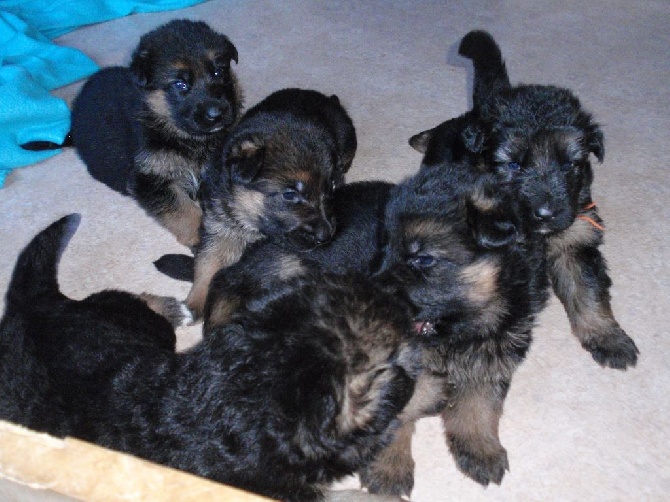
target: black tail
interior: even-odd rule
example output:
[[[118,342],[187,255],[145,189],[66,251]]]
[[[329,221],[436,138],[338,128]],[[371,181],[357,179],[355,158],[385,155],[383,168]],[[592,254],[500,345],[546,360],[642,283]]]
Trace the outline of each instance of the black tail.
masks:
[[[153,263],[156,269],[167,276],[180,281],[193,282],[194,278],[194,258],[188,255],[176,254],[165,254]]]
[[[504,61],[499,47],[491,35],[484,31],[474,30],[465,35],[460,44],[459,49],[460,55],[472,60],[474,68],[473,105],[486,114],[494,96],[502,91],[509,89],[511,86]]]
[[[60,296],[57,275],[58,263],[63,252],[78,226],[81,218],[79,214],[70,214],[53,223],[36,235],[19,255],[6,296],[6,305],[7,311],[31,307],[40,297],[49,296]]]

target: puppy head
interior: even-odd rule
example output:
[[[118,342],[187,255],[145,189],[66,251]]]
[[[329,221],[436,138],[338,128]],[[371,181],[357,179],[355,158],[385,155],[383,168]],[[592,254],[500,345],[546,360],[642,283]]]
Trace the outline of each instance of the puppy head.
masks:
[[[148,124],[152,124],[164,133],[180,137],[207,137],[215,133],[227,130],[237,121],[242,104],[242,98],[237,79],[230,66],[231,61],[238,62],[237,50],[227,37],[212,30],[206,23],[186,20],[174,20],[144,35],[133,55],[130,67],[139,86],[143,89],[148,109],[144,118]]]
[[[335,222],[330,202],[334,186],[334,168],[336,160],[330,147],[312,139],[303,127],[298,128],[289,125],[250,133],[243,132],[230,139],[224,149],[223,168],[229,179],[229,185],[234,194],[231,206],[237,220],[247,227],[299,249],[310,249],[328,242],[334,234]]]
[[[600,162],[604,157],[604,146],[602,130],[592,120],[590,115],[582,110],[577,98],[567,90],[546,86],[522,86],[512,90],[506,98],[497,101],[490,140],[491,161],[499,178],[514,187],[518,200],[533,231],[543,234],[556,233],[569,227],[590,196],[589,191],[593,176],[589,156],[593,153]]]
[[[383,262],[375,278],[388,289],[396,288],[397,292],[405,295],[416,309],[415,318],[417,331],[430,333],[437,324],[453,326],[458,325],[458,331],[489,333],[495,329],[506,312],[506,302],[501,292],[500,283],[503,258],[516,240],[512,238],[495,242],[489,237],[483,238],[479,231],[488,232],[487,225],[473,224],[470,220],[482,220],[496,206],[481,194],[469,196],[439,195],[426,196],[417,191],[416,177],[398,186],[392,195],[386,213],[387,238]],[[480,215],[475,219],[469,212]]]

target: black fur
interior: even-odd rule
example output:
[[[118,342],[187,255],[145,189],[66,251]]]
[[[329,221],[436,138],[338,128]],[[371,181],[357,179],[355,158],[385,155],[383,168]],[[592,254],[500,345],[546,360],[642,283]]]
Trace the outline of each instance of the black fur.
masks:
[[[336,228],[331,201],[333,190],[342,183],[355,154],[356,138],[353,123],[336,96],[328,96],[312,90],[288,88],[274,92],[248,111],[228,137],[222,149],[213,158],[204,175],[201,192],[203,219],[200,242],[195,251],[194,284],[186,303],[197,317],[201,314],[211,276],[219,269],[237,261],[247,245],[256,240],[270,236],[286,240],[299,249],[309,249],[322,245],[331,239]]]
[[[451,447],[460,468],[483,483],[500,481],[507,466],[506,452],[498,440],[497,425],[511,377],[529,347],[534,316],[545,305],[547,284],[544,256],[544,241],[537,236],[521,239],[509,194],[497,186],[495,177],[478,171],[469,148],[465,147],[469,118],[464,116],[441,128],[444,145],[428,145],[432,149],[449,148],[449,161],[424,164],[416,175],[396,186],[370,182],[345,186],[335,192],[340,198],[335,213],[345,212],[347,223],[327,246],[303,253],[272,239],[252,244],[237,263],[218,272],[212,282],[205,311],[206,332],[214,326],[228,324],[235,312],[262,309],[264,300],[282,292],[288,279],[353,269],[371,275],[378,286],[413,304],[415,329],[425,343],[420,396],[403,411],[404,427],[413,427],[413,421],[428,414],[443,413]],[[413,482],[409,447],[395,445],[361,473],[363,482],[374,492],[409,494]],[[478,397],[482,416],[472,412],[472,401]],[[405,466],[408,470],[396,473],[391,466]],[[341,202],[359,200],[349,207]]]
[[[461,42],[461,53],[475,60],[474,108],[470,112],[411,137],[410,144],[424,155],[420,171],[434,173],[426,193],[439,191],[432,185],[440,180],[460,186],[477,186],[481,199],[474,197],[467,205],[487,207],[491,198],[498,201],[483,220],[468,215],[468,220],[475,229],[479,246],[490,251],[482,255],[501,265],[495,278],[497,291],[485,308],[477,302],[445,302],[454,312],[444,311],[439,296],[460,289],[454,275],[439,279],[440,287],[431,285],[432,274],[439,278],[440,267],[453,267],[469,255],[464,251],[441,256],[425,251],[447,237],[435,235],[413,243],[404,228],[412,229],[408,213],[420,214],[419,221],[449,215],[426,197],[422,204],[401,202],[387,209],[388,244],[382,276],[391,273],[391,283],[401,282],[415,305],[425,305],[416,318],[427,321],[437,340],[434,354],[426,359],[423,369],[445,374],[449,405],[442,412],[448,444],[461,470],[481,484],[500,483],[508,466],[507,455],[498,438],[498,423],[511,377],[528,348],[535,315],[544,307],[550,280],[565,306],[579,339],[601,364],[622,369],[636,361],[637,348],[610,315],[607,269],[597,247],[601,243],[602,231],[595,226],[601,222],[594,209],[585,210],[596,225],[580,218],[590,200],[591,168],[588,155],[603,156],[602,133],[568,90],[538,86],[510,86],[499,48],[488,34],[472,31]],[[364,472],[363,479],[372,491],[399,493],[411,489],[413,463],[396,459],[409,449],[409,440],[393,447]],[[466,169],[454,170],[454,158],[467,157]],[[404,470],[384,467],[393,455]],[[602,333],[588,333],[588,318]],[[431,264],[423,271],[422,262]],[[566,158],[572,162],[567,170]]]
[[[174,20],[144,35],[134,53],[129,67],[115,67],[102,69],[88,80],[74,101],[72,113],[72,137],[78,152],[92,176],[117,191],[134,197],[147,212],[175,235],[181,243],[192,247],[197,241],[201,212],[197,199],[202,168],[211,153],[220,147],[226,134],[238,119],[242,105],[241,92],[229,63],[238,60],[237,50],[227,37],[213,31],[206,23],[186,20]]]
[[[175,353],[175,334],[170,324],[134,295],[118,291],[102,291],[80,301],[67,298],[57,289],[57,261],[79,218],[72,215],[59,220],[37,235],[20,255],[6,297],[6,310],[0,325],[0,418],[60,436],[69,435],[282,500],[320,500],[324,485],[361,467],[389,440],[398,424],[397,416],[412,395],[418,364],[416,348],[411,345],[411,317],[406,305],[357,276],[335,277],[322,274],[318,283],[297,280],[255,312],[238,312],[227,326],[216,326],[206,339],[185,353]]]
[[[342,273],[353,270],[368,274],[378,268],[381,258],[381,248],[384,237],[384,208],[393,184],[380,181],[367,181],[345,184],[334,191],[331,204],[336,230],[332,243],[303,252],[288,240],[279,236],[273,238],[273,248],[294,250],[308,260],[320,264],[333,273]],[[192,282],[194,261],[191,256],[180,254],[165,254],[153,263],[161,273],[178,280]],[[263,247],[264,243],[258,242],[251,245],[250,248]],[[259,272],[254,274],[261,278],[270,276]],[[252,265],[245,265],[245,268],[253,269]]]
[[[529,232],[539,233],[546,237],[549,272],[554,291],[564,305],[574,333],[601,366],[623,369],[636,364],[639,351],[631,338],[621,329],[612,312],[609,290],[611,284],[605,259],[598,249],[603,240],[603,225],[592,198],[591,190],[593,172],[589,157],[592,153],[600,163],[604,158],[604,136],[599,126],[582,107],[577,97],[568,89],[545,85],[510,85],[499,47],[489,33],[473,30],[462,39],[459,52],[473,61],[475,76],[474,110],[479,116],[485,141],[481,152],[493,166],[501,184],[510,186],[520,210],[521,218]]]

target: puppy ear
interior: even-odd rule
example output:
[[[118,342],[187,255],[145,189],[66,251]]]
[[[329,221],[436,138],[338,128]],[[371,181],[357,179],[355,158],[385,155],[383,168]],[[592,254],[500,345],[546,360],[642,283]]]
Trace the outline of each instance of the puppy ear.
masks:
[[[226,52],[230,55],[230,59],[236,63],[237,65],[238,63],[238,53],[237,49],[233,43],[228,40],[227,48]]]
[[[479,153],[483,150],[483,146],[485,141],[485,135],[483,129],[480,125],[471,123],[466,126],[461,133],[461,137],[466,148],[468,150],[473,153]]]
[[[411,137],[409,141],[410,146],[420,153],[425,154],[427,150],[429,143],[432,138],[434,133],[434,129],[430,129],[419,133]]]
[[[232,183],[248,184],[256,177],[261,170],[264,162],[265,148],[260,138],[253,135],[246,135],[236,140],[230,147],[226,156],[225,164],[230,176]]]
[[[594,129],[589,136],[589,140],[588,145],[589,151],[595,155],[599,162],[603,162],[605,153],[604,146],[604,136],[601,130],[598,126],[595,126]]]
[[[138,49],[133,55],[131,60],[130,69],[137,84],[141,87],[144,87],[152,80],[151,67],[152,54],[146,49]]]

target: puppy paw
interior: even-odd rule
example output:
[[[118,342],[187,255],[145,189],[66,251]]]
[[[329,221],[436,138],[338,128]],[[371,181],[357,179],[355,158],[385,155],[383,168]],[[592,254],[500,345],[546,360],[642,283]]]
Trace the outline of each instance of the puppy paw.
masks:
[[[454,440],[451,445],[451,450],[458,467],[463,473],[484,486],[486,486],[490,483],[500,484],[505,473],[509,469],[509,465],[506,450],[501,446],[487,452],[470,449],[468,444],[462,443],[460,445]]]
[[[160,296],[147,293],[143,293],[140,297],[153,311],[159,314],[167,319],[173,327],[185,326],[194,323],[194,318],[191,312],[185,304],[173,297]]]
[[[387,466],[381,466],[376,463],[365,468],[359,471],[360,484],[367,489],[369,493],[376,494],[384,494],[409,497],[412,491],[414,483],[414,461],[409,455],[410,464],[405,462],[401,465],[395,464],[392,469]]]
[[[619,327],[617,326],[605,335],[592,338],[583,344],[584,348],[590,352],[595,361],[604,367],[623,370],[627,369],[627,367],[636,365],[639,352],[634,341]]]

